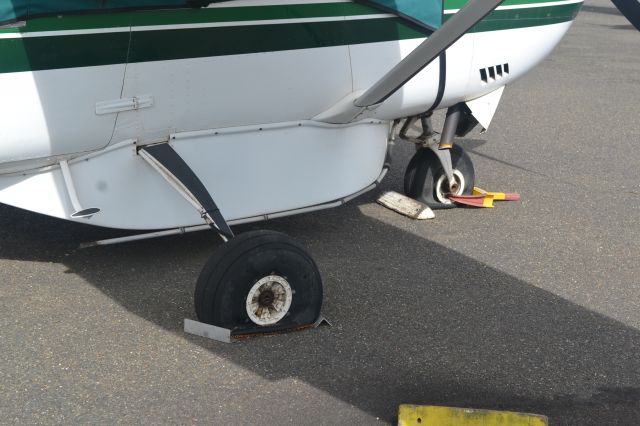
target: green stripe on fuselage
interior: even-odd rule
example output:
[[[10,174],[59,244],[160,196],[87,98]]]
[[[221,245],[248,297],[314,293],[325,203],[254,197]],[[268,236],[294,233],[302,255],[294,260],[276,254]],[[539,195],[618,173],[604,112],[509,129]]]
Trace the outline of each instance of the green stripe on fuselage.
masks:
[[[154,61],[194,58],[314,48],[399,40],[425,37],[430,32],[417,30],[398,18],[366,18],[340,21],[339,16],[370,15],[373,10],[353,3],[318,4],[199,9],[192,10],[131,12],[106,15],[89,15],[34,19],[21,32],[46,31],[52,34],[20,38],[0,38],[0,73],[44,70]],[[580,9],[581,3],[494,11],[472,31],[493,31],[553,24],[572,20]],[[158,29],[135,31],[150,26],[201,24],[238,21],[238,26]],[[69,35],[56,35],[55,30],[96,29],[106,28],[104,32]],[[335,21],[319,22],[295,22],[295,18],[336,17]],[[134,27],[134,32],[108,32],[111,27]],[[271,19],[263,24],[243,25],[242,21]],[[273,23],[273,19],[292,19],[290,23]],[[58,22],[58,26],[44,23]]]
[[[0,74],[6,73],[83,67],[126,63],[130,37],[130,32],[115,32],[70,36],[44,37],[0,39]]]
[[[406,26],[400,19],[392,18],[362,20],[260,25],[140,31],[73,35],[49,37],[35,37],[11,39],[0,39],[0,73],[94,66],[132,62],[142,62],[231,55],[325,47],[419,38],[423,38],[428,34]]]
[[[415,30],[403,24],[401,20],[392,18],[345,21],[320,22],[300,24],[245,26],[149,31],[134,32],[132,38],[131,54],[129,60],[133,62],[143,62],[266,52],[315,48],[379,42],[419,38],[424,38],[428,33]]]
[[[583,3],[574,3],[555,6],[548,6],[500,10],[495,10],[478,24],[472,28],[471,32],[482,32],[530,27],[553,24],[571,21],[576,17]],[[448,20],[453,14],[444,15],[444,21]]]

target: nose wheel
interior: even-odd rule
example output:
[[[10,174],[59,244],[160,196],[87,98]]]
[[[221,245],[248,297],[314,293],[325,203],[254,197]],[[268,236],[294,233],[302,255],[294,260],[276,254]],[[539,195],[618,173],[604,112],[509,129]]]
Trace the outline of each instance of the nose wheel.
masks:
[[[467,153],[458,145],[454,145],[450,150],[454,181],[451,186],[440,160],[432,148],[421,148],[414,154],[407,167],[404,179],[404,192],[408,196],[424,203],[433,209],[451,208],[456,206],[446,196],[451,195],[471,195],[475,181],[475,175],[473,163]]]
[[[219,247],[204,267],[196,285],[195,300],[196,313],[200,322],[231,330],[236,334],[260,334],[293,330],[312,325],[319,319],[323,296],[321,276],[315,263],[305,248],[289,237],[281,233],[262,230],[242,234]]]

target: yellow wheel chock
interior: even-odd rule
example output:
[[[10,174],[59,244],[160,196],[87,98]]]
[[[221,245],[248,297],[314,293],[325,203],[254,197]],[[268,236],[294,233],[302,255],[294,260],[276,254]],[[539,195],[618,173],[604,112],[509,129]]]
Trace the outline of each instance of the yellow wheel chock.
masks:
[[[449,199],[458,204],[474,207],[489,208],[493,208],[494,206],[493,201],[516,201],[520,200],[520,195],[516,193],[490,192],[478,187],[474,187],[471,195],[448,195]]]
[[[548,426],[548,417],[540,415],[502,411],[480,410],[461,408],[434,406],[401,405],[399,408],[398,421],[398,426]]]
[[[474,195],[483,195],[492,197],[496,201],[520,201],[520,194],[516,193],[490,192],[478,187],[474,187],[472,193]]]

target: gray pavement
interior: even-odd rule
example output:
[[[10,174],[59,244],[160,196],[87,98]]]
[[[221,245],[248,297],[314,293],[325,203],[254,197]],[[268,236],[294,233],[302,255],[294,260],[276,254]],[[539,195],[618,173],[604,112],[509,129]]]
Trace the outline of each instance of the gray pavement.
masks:
[[[503,204],[492,210],[461,209],[439,212],[433,221],[413,222],[373,203],[378,190],[341,208],[236,229],[240,231],[263,227],[288,233],[309,247],[324,275],[326,313],[334,327],[226,345],[187,335],[181,331],[183,317],[194,318],[192,295],[199,271],[217,244],[209,233],[76,251],[77,243],[121,234],[117,232],[72,224],[0,205],[0,424],[56,423],[261,424],[392,424],[400,403],[432,404],[533,412],[550,416],[552,425],[640,425],[640,157],[640,35],[604,0],[589,0],[571,31],[553,55],[523,80],[508,88],[489,133],[474,133],[464,142],[476,163],[479,184],[487,188],[521,191],[523,202]],[[401,144],[397,149],[396,166],[380,190],[400,189],[403,169],[413,150]]]

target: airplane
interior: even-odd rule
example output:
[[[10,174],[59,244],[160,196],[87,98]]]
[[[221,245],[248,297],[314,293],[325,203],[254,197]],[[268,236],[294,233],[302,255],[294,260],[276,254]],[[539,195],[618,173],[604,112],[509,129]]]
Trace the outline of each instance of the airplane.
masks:
[[[105,0],[9,0],[0,5],[0,203],[59,218],[104,227],[137,230],[144,233],[96,243],[105,244],[211,229],[225,241],[206,263],[197,282],[194,299],[198,321],[240,335],[280,332],[309,326],[319,320],[322,303],[322,279],[313,258],[302,245],[284,234],[263,230],[234,235],[230,226],[337,207],[378,186],[390,166],[389,149],[397,136],[417,146],[405,174],[404,193],[434,208],[453,207],[448,196],[470,194],[474,186],[474,167],[465,150],[453,141],[478,126],[488,129],[505,87],[527,73],[550,53],[566,33],[582,5],[582,0]],[[436,132],[429,118],[435,110],[447,110],[442,132]]]

